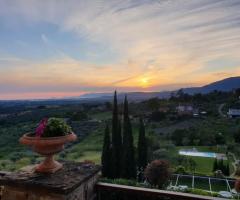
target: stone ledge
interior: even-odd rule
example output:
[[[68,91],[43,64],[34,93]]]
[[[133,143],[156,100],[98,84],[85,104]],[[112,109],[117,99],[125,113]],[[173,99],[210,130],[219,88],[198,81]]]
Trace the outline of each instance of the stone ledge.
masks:
[[[21,190],[28,190],[35,191],[39,193],[41,191],[45,193],[51,191],[51,193],[60,194],[66,195],[72,192],[85,182],[98,174],[101,168],[99,165],[90,164],[73,162],[63,162],[64,168],[53,174],[41,174],[30,172],[24,172],[4,173],[0,174],[0,185],[6,186],[8,187],[17,188]]]

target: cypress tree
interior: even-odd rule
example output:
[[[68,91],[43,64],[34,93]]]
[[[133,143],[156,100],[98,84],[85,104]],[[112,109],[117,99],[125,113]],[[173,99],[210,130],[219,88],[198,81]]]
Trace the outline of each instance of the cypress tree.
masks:
[[[216,158],[215,159],[213,165],[213,172],[215,172],[218,168],[218,162]]]
[[[230,171],[229,162],[227,162],[227,164],[225,168],[226,168],[226,170],[225,174],[226,176],[230,176]]]
[[[123,126],[123,143],[122,170],[121,176],[122,178],[131,179],[135,179],[136,177],[136,165],[134,153],[134,149],[133,140],[131,123],[129,118],[128,109],[128,104],[127,97],[125,97],[124,103],[124,107]]]
[[[224,175],[225,169],[224,170],[225,167],[223,161],[223,159],[220,159],[219,163],[218,164],[218,170],[221,170]]]
[[[139,132],[138,145],[138,169],[139,171],[143,171],[147,165],[147,144],[145,134],[145,128],[144,123],[142,118],[140,118]]]
[[[120,128],[121,124],[119,124],[118,113],[117,93],[115,90],[114,97],[113,105],[112,124],[112,165],[111,163],[112,169],[112,178],[118,178],[120,177],[121,165],[121,159],[122,143],[121,130]]]
[[[111,176],[111,153],[110,142],[110,138],[109,127],[107,123],[105,130],[104,136],[104,140],[102,154],[101,160],[102,164],[102,173],[103,177],[105,177],[110,178]]]

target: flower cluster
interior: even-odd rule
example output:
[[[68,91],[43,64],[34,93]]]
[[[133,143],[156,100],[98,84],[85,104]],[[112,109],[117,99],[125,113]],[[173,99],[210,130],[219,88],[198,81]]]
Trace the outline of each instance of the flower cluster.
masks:
[[[57,118],[45,118],[41,120],[41,121],[36,129],[35,134],[36,137],[57,137],[66,135],[72,132],[71,127],[67,125],[67,124],[63,119]]]
[[[35,131],[37,137],[41,137],[43,135],[44,131],[46,128],[48,122],[48,118],[44,118],[44,120],[43,118],[36,129],[36,133]]]

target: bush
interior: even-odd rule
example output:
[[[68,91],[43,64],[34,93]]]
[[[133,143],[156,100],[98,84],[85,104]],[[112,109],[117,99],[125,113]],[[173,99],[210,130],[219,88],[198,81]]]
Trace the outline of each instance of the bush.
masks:
[[[236,177],[237,176],[240,176],[240,166],[238,166],[235,172]]]
[[[171,176],[170,166],[168,162],[163,160],[155,160],[148,164],[147,168],[146,168],[144,173],[147,181],[149,182],[151,186],[157,187],[160,189],[164,188],[169,180]]]
[[[188,192],[192,194],[194,194],[206,196],[210,196],[217,197],[218,195],[218,193],[214,192],[207,191],[199,189],[189,189]]]
[[[176,167],[175,173],[180,174],[186,174],[186,171],[184,166],[180,165]]]
[[[188,133],[188,130],[184,129],[178,129],[176,130],[172,133],[171,138],[175,144],[175,145],[180,146],[184,145],[183,144],[183,140]]]
[[[86,112],[78,111],[80,112],[74,112],[71,117],[72,122],[73,121],[77,121],[86,120],[88,119],[88,116]]]
[[[23,154],[22,153],[14,152],[16,153],[12,153],[9,157],[9,159],[13,162],[15,162],[19,160],[23,157]]]
[[[164,159],[165,160],[169,158],[169,153],[166,149],[162,148],[163,149],[159,149],[153,152],[153,157],[154,161],[156,159]]]
[[[164,120],[166,118],[166,114],[163,112],[156,111],[151,114],[150,118],[152,121],[156,121],[156,122]]]
[[[149,136],[145,139],[147,139],[147,143],[150,149],[150,151],[154,151],[159,149],[160,147],[159,141],[157,140],[155,136]]]

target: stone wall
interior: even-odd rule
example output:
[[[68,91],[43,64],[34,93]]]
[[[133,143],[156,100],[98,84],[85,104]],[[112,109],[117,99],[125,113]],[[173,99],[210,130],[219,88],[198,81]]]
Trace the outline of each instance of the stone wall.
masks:
[[[94,189],[96,183],[99,177],[100,166],[89,164],[77,163],[69,162],[64,164],[64,168],[58,172],[54,174],[50,174],[46,175],[31,173],[13,173],[4,177],[1,177],[0,184],[5,186],[2,192],[2,200],[91,200],[95,198],[95,194]]]
[[[0,200],[2,199],[3,186],[0,186]]]

